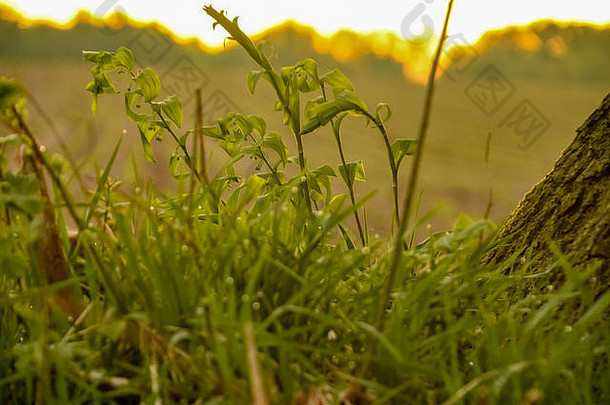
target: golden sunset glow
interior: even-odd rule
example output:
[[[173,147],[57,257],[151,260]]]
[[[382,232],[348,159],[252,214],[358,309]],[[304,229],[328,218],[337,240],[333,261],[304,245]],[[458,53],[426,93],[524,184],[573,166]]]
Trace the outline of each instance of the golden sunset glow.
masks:
[[[430,58],[438,39],[434,34],[440,23],[446,2],[438,0],[410,1],[398,6],[396,2],[377,2],[375,9],[366,9],[361,1],[355,1],[349,5],[342,1],[333,2],[333,6],[324,3],[324,11],[315,19],[309,15],[311,9],[321,5],[320,1],[311,1],[306,8],[285,2],[267,1],[257,2],[256,9],[252,4],[239,1],[214,1],[215,8],[228,8],[229,17],[239,15],[242,28],[256,39],[275,31],[290,28],[308,37],[316,51],[331,55],[338,61],[347,62],[368,53],[394,60],[402,65],[406,77],[424,83],[429,68]],[[63,1],[35,4],[30,0],[0,1],[0,18],[18,22],[24,28],[40,24],[68,30],[80,22],[119,29],[126,24],[137,26],[153,26],[160,31],[169,35],[178,43],[194,45],[204,51],[215,53],[234,45],[224,41],[226,34],[220,29],[212,30],[210,22],[201,10],[202,2],[197,0],[182,1],[171,13],[166,13],[162,3],[144,6],[134,0]],[[465,41],[481,50],[492,44],[494,34],[481,36],[492,29],[497,33],[509,29],[513,31],[517,47],[533,52],[544,48],[556,56],[566,53],[566,45],[559,37],[543,43],[533,31],[524,27],[536,19],[561,18],[565,15],[580,17],[580,21],[567,20],[559,23],[566,25],[577,23],[600,27],[610,27],[610,20],[604,20],[604,15],[610,18],[610,7],[606,1],[589,0],[580,2],[577,9],[571,1],[542,1],[527,7],[519,7],[522,1],[516,1],[502,13],[494,13],[488,2],[468,1],[455,8],[450,27],[450,35],[460,35]],[[365,19],[359,20],[352,15],[354,10],[369,13]],[[449,39],[447,44],[448,52],[453,44]],[[291,18],[282,20],[282,14]],[[332,18],[334,13],[342,18]]]

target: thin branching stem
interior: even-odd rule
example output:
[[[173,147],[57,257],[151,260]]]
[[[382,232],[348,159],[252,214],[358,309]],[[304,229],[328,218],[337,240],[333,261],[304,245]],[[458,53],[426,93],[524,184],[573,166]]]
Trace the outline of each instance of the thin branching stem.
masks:
[[[338,149],[340,157],[343,167],[347,168],[347,163],[345,157],[341,139],[339,130],[337,129],[335,132],[335,120],[331,119],[330,121],[334,136]],[[357,227],[358,228],[359,236],[361,240],[362,246],[366,246],[366,239],[362,224],[360,218],[357,208],[354,212],[354,216]],[[351,202],[354,207],[356,205],[356,201],[353,183],[345,181],[346,186],[347,186]],[[322,82],[320,86],[324,100],[327,101],[327,97],[324,85]]]
[[[398,167],[394,158],[388,133],[381,119],[378,120],[365,110],[362,110],[366,117],[373,122],[380,132],[382,136],[386,150],[391,171],[392,181],[393,200],[394,210],[394,220],[397,225],[400,221],[401,216],[399,209],[398,180]]]
[[[226,30],[231,35],[231,39],[235,40],[247,52],[254,62],[261,67],[275,91],[284,113],[288,115],[289,126],[297,142],[299,165],[302,172],[306,175],[306,165],[302,140],[302,135],[300,132],[300,123],[297,117],[292,114],[287,100],[284,94],[284,85],[265,54],[257,48],[247,35],[239,28],[236,19],[232,21],[227,18],[223,12],[219,12],[210,5],[204,7],[204,11]],[[311,213],[312,210],[312,202],[310,196],[307,175],[302,188],[307,207]]]
[[[203,116],[204,112],[203,110],[201,90],[199,87],[196,91],[196,134],[195,138],[199,143],[199,149],[200,167],[199,172],[205,184],[209,184],[209,179],[207,171],[207,166],[204,136],[203,129],[203,123],[204,121]]]
[[[158,114],[164,125],[164,128],[168,131],[175,141],[179,146],[185,155],[185,159],[187,164],[191,169],[197,180],[201,182],[202,178],[194,164],[189,152],[185,145],[181,142],[167,121],[163,116],[161,112]]]
[[[389,271],[386,277],[384,288],[379,300],[374,320],[374,326],[376,330],[382,332],[384,324],[386,308],[388,308],[396,274],[401,261],[404,245],[403,238],[407,229],[410,212],[414,196],[428,127],[430,118],[435,85],[435,79],[441,54],[446,38],[448,25],[454,0],[450,0],[448,6],[441,35],[432,64],[427,84],[427,89],[422,119],[417,140],[417,149],[413,163],[406,194],[403,203],[402,217],[399,223],[398,230],[394,238],[392,254],[390,260],[390,266]],[[364,377],[368,371],[373,356],[376,351],[378,340],[372,340],[369,350],[369,352],[358,373],[358,377]]]

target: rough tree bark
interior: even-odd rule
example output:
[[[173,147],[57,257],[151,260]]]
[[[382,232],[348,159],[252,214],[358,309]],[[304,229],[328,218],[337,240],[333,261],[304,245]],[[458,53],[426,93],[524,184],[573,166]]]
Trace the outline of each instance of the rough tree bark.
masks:
[[[531,266],[539,271],[551,264],[557,259],[549,247],[549,241],[553,241],[574,267],[581,270],[593,264],[600,264],[596,288],[597,292],[607,290],[610,282],[610,185],[610,94],[607,95],[598,109],[594,111],[581,127],[577,129],[576,137],[564,151],[555,165],[554,169],[531,190],[525,196],[500,230],[498,238],[504,242],[485,260],[489,263],[501,263],[516,252],[522,250],[531,254]]]

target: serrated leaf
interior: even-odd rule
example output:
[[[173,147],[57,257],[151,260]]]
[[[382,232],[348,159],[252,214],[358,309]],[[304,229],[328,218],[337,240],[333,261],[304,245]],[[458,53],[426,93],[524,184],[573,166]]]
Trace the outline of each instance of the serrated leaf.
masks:
[[[365,174],[362,160],[357,162],[351,162],[346,165],[339,165],[338,169],[341,175],[344,180],[349,186],[353,185],[354,181],[365,181]]]
[[[156,72],[151,68],[145,68],[134,80],[138,86],[143,95],[146,102],[151,102],[160,94],[161,90],[161,83],[159,78]]]
[[[391,147],[392,153],[394,157],[395,163],[398,168],[404,156],[407,156],[415,154],[417,146],[417,141],[413,140],[405,139],[396,139],[393,143]]]

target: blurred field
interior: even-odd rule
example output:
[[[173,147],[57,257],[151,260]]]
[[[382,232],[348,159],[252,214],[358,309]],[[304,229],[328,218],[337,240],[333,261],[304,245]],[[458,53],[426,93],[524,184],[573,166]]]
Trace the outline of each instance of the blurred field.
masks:
[[[610,57],[607,53],[610,31],[557,28],[550,35],[563,35],[567,49],[561,56],[547,54],[544,50],[526,51],[515,45],[510,32],[489,39],[479,58],[453,81],[443,76],[438,87],[420,183],[423,192],[422,213],[444,202],[444,210],[431,221],[436,230],[449,226],[460,211],[481,218],[487,205],[488,177],[483,160],[487,133],[493,132],[489,165],[493,191],[492,219],[500,223],[530,187],[549,171],[562,150],[571,141],[575,130],[610,90]],[[238,48],[216,55],[203,54],[196,49],[171,43],[162,34],[129,27],[120,31],[108,31],[82,24],[70,31],[61,31],[46,27],[19,29],[11,22],[0,20],[0,76],[14,77],[23,82],[56,124],[89,181],[93,181],[93,165],[103,165],[124,128],[127,134],[115,173],[128,181],[131,177],[130,150],[134,151],[143,173],[162,187],[170,186],[164,142],[156,147],[157,165],[144,162],[140,155],[139,137],[134,124],[125,118],[122,96],[102,96],[97,115],[90,111],[91,96],[84,89],[90,78],[90,68],[79,53],[84,49],[115,49],[120,45],[130,46],[143,66],[153,66],[167,84],[185,100],[186,123],[190,125],[194,104],[190,98],[195,86],[202,84],[208,124],[235,106],[244,113],[256,113],[267,117],[269,129],[280,130],[289,144],[293,145],[288,132],[282,127],[280,114],[272,110],[273,95],[264,83],[260,82],[255,99],[248,93],[245,83],[246,73],[256,68]],[[308,39],[289,29],[269,35],[276,68],[311,56],[319,61],[321,73],[337,66],[351,79],[357,91],[373,109],[378,102],[387,102],[394,112],[388,126],[392,138],[416,138],[425,88],[404,78],[401,66],[387,59],[366,55],[346,64],[337,62],[327,55],[317,55]],[[369,221],[379,233],[387,231],[391,213],[389,170],[380,136],[361,119],[352,119],[344,128],[344,142],[349,160],[364,159],[367,181],[356,186],[360,196],[377,189],[376,196],[368,207]],[[497,113],[489,118],[465,95],[466,88],[489,64],[493,64],[514,85],[515,93]],[[498,124],[521,99],[527,99],[550,121],[550,128],[526,151],[518,147],[520,140],[510,127],[499,128]],[[305,147],[310,167],[326,164],[336,167],[339,160],[329,128],[305,138]],[[59,150],[49,128],[31,107],[31,126],[51,151]],[[176,75],[187,74],[189,64],[196,66],[193,81],[176,80]],[[401,171],[401,185],[405,185],[410,163],[407,159]],[[213,150],[216,168],[222,159],[222,152]]]

